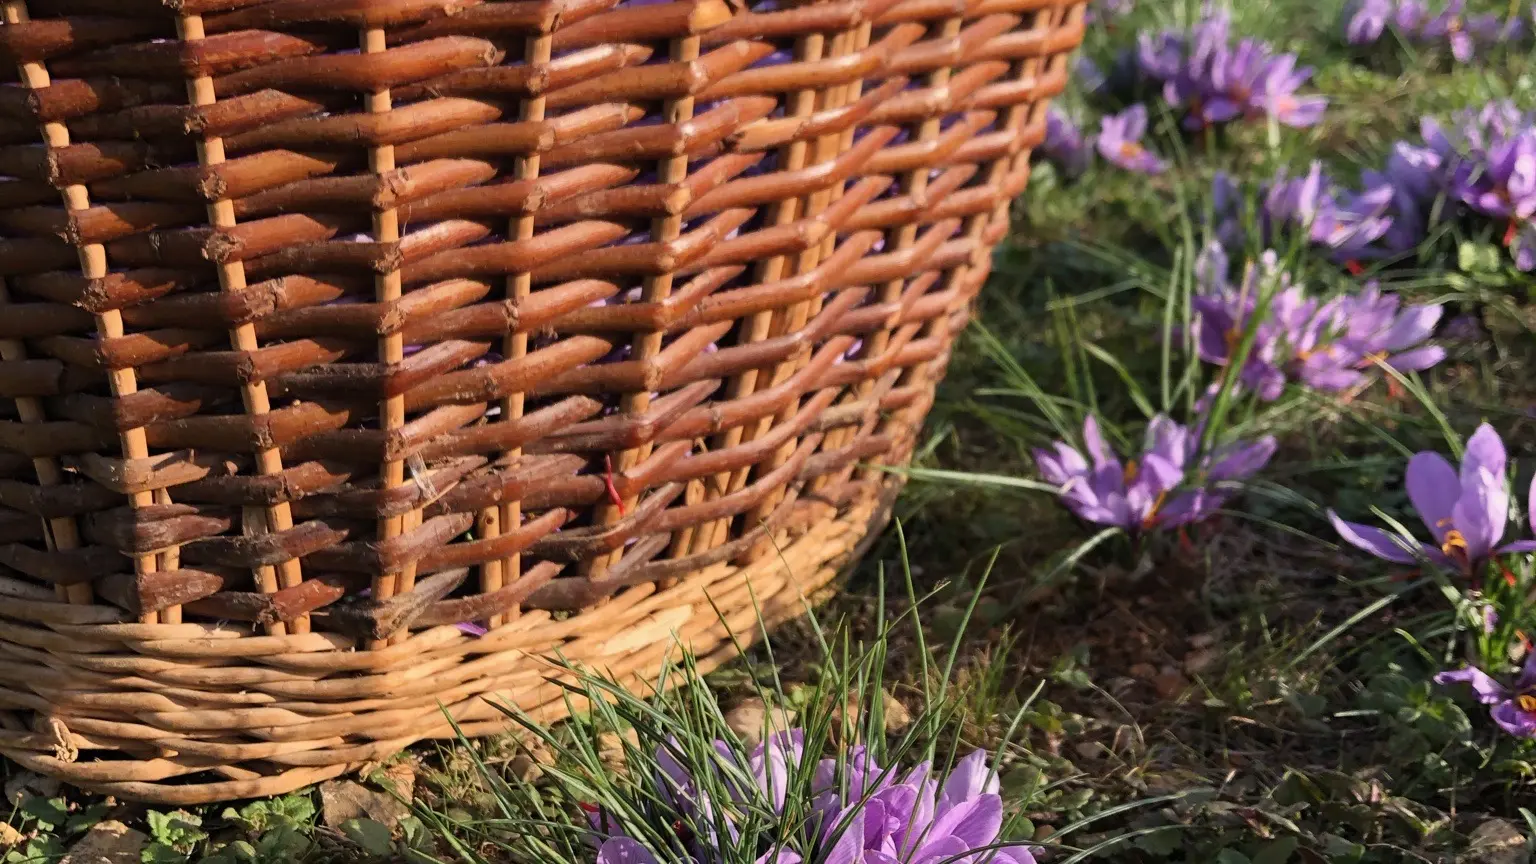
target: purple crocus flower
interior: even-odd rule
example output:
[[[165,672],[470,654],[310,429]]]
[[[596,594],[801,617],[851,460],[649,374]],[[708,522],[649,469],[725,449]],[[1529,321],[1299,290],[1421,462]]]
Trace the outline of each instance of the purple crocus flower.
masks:
[[[1146,107],[1137,104],[1117,115],[1107,115],[1102,120],[1096,148],[1105,159],[1129,171],[1153,175],[1160,173],[1166,168],[1164,162],[1142,145],[1141,140],[1147,129],[1148,118]]]
[[[1226,503],[1238,482],[1246,479],[1265,466],[1277,446],[1271,435],[1254,442],[1229,444],[1204,457],[1195,467],[1190,465],[1199,437],[1199,429],[1193,431],[1160,414],[1149,422],[1142,458],[1123,464],[1104,440],[1094,417],[1090,415],[1084,422],[1083,435],[1092,463],[1065,442],[1056,442],[1053,451],[1036,450],[1034,456],[1044,479],[1061,488],[1061,497],[1069,509],[1085,521],[1117,527],[1131,533],[1172,528],[1203,520]],[[1189,472],[1194,475],[1189,489],[1176,491]]]
[[[1296,346],[1296,374],[1306,384],[1320,390],[1337,392],[1350,389],[1365,381],[1368,370],[1379,361],[1400,372],[1425,370],[1441,362],[1445,356],[1444,348],[1426,344],[1443,312],[1441,305],[1411,306],[1400,311],[1400,297],[1382,294],[1376,282],[1371,282],[1357,295],[1340,298],[1320,312],[1311,325],[1321,333],[1315,343]]]
[[[1480,161],[1479,169],[1464,179],[1457,191],[1461,199],[1477,212],[1496,218],[1528,220],[1536,213],[1536,129],[1528,128],[1508,137],[1502,136],[1488,143],[1484,156]]]
[[[1254,476],[1267,465],[1277,448],[1277,440],[1272,436],[1266,436],[1254,442],[1236,442],[1216,449],[1202,464],[1203,479],[1206,485],[1174,495],[1162,510],[1159,522],[1162,527],[1173,527],[1201,522],[1225,506],[1232,496],[1236,486]]]
[[[1249,98],[1250,114],[1271,116],[1279,123],[1294,128],[1305,128],[1318,124],[1327,106],[1327,98],[1320,96],[1301,96],[1296,92],[1312,77],[1313,71],[1310,67],[1296,68],[1297,57],[1292,54],[1283,54],[1270,60],[1261,67],[1257,76],[1257,83]]]
[[[1263,209],[1270,230],[1287,225],[1305,230],[1312,243],[1330,248],[1336,260],[1346,261],[1371,256],[1370,246],[1385,235],[1392,225],[1391,217],[1386,215],[1393,202],[1394,192],[1390,186],[1382,186],[1355,193],[1336,188],[1322,171],[1321,163],[1314,162],[1306,177],[1290,179],[1282,174],[1271,186],[1266,194]]]
[[[1062,113],[1053,107],[1048,113],[1046,135],[1040,153],[1068,178],[1078,177],[1086,171],[1092,160],[1091,142],[1085,140],[1077,126]]]
[[[1042,476],[1048,482],[1059,487],[1062,500],[1073,513],[1088,522],[1119,527],[1133,534],[1156,526],[1158,512],[1170,492],[1183,480],[1190,442],[1187,430],[1165,417],[1154,418],[1147,431],[1148,447],[1141,459],[1124,465],[1103,437],[1095,417],[1090,415],[1084,420],[1083,439],[1092,464],[1077,450],[1064,442],[1055,442],[1053,452],[1036,450],[1034,455]]]
[[[932,777],[931,766],[925,762],[904,775],[878,769],[865,753],[860,760],[861,777],[850,777],[849,805],[827,822],[829,832],[843,828],[823,862],[830,864],[928,864],[950,861],[970,863],[989,861],[999,864],[1034,864],[1035,858],[1024,845],[1005,845],[994,850],[982,851],[997,843],[1002,825],[1002,806],[997,775],[987,765],[985,752],[978,751],[960,761],[942,785]],[[824,770],[831,770],[835,764],[829,760],[823,764]]]
[[[1536,541],[1521,541],[1500,545],[1508,521],[1509,499],[1505,449],[1498,433],[1484,423],[1468,441],[1459,474],[1442,455],[1432,452],[1419,452],[1409,462],[1406,475],[1408,497],[1434,539],[1434,546],[1369,526],[1344,521],[1330,509],[1327,514],[1339,534],[1347,542],[1385,560],[1403,564],[1414,564],[1422,557],[1443,568],[1469,575],[1493,556],[1509,553],[1536,551]]]
[[[1528,654],[1522,668],[1511,687],[1506,687],[1476,666],[1441,672],[1434,679],[1437,684],[1467,683],[1471,686],[1478,701],[1484,705],[1492,706],[1490,713],[1495,723],[1507,733],[1520,738],[1536,738],[1536,650]]]
[[[1371,44],[1379,40],[1385,31],[1392,12],[1391,0],[1353,0],[1345,9],[1345,37],[1348,44],[1357,46]]]
[[[1456,60],[1463,63],[1470,62],[1478,42],[1489,43],[1496,41],[1502,33],[1503,25],[1496,15],[1478,15],[1468,17],[1465,13],[1465,0],[1449,0],[1444,10],[1438,15],[1424,22],[1418,33],[1424,41],[1444,41],[1449,45]]]
[[[1229,366],[1248,329],[1257,306],[1261,278],[1289,279],[1278,271],[1278,261],[1273,252],[1266,253],[1259,265],[1248,270],[1241,285],[1234,287],[1227,281],[1228,261],[1225,250],[1213,243],[1205,249],[1196,263],[1196,274],[1203,290],[1191,300],[1196,316],[1196,350],[1201,360],[1219,366]],[[1280,366],[1281,330],[1271,316],[1258,324],[1254,340],[1239,376],[1239,383],[1244,389],[1257,393],[1264,401],[1271,401],[1281,396],[1286,378]]]
[[[1425,370],[1445,359],[1444,348],[1424,344],[1432,335],[1444,311],[1440,304],[1415,305],[1400,310],[1400,298],[1394,294],[1383,294],[1377,283],[1371,282],[1357,295],[1344,299],[1339,317],[1348,323],[1339,341],[1348,351],[1359,356],[1361,365],[1374,364],[1378,360],[1401,372]]]

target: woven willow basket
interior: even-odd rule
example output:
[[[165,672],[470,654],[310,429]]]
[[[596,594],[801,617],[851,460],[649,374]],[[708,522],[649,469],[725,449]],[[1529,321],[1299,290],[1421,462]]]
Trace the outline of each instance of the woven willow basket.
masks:
[[[1083,0],[768,0],[746,8],[715,0],[3,0],[0,171],[0,753],[30,769],[97,791],[174,805],[282,793],[382,758],[419,739],[452,735],[444,708],[472,735],[504,728],[490,696],[552,720],[566,710],[545,657],[555,651],[632,681],[654,674],[679,637],[712,666],[757,624],[793,616],[882,523],[896,486],[878,466],[904,462],[997,242],[1083,27]]]

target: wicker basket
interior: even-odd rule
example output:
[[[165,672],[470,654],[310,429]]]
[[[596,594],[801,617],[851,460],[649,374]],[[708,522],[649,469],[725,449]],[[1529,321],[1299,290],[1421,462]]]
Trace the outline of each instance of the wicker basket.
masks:
[[[719,0],[2,0],[0,107],[0,753],[36,771],[124,797],[178,804],[282,793],[451,732],[445,708],[473,735],[503,728],[489,695],[553,719],[566,710],[541,656],[555,651],[631,679],[653,674],[678,635],[712,665],[730,656],[728,633],[793,615],[880,524],[896,486],[877,466],[905,460],[1028,168],[1083,25],[1083,0],[770,0],[743,9]]]

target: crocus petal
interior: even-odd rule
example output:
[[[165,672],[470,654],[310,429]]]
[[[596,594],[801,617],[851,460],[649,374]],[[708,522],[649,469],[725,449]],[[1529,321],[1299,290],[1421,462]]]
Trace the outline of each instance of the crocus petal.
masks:
[[[978,750],[958,762],[945,781],[937,802],[938,812],[943,812],[980,795],[997,792],[999,787],[998,778],[988,765],[988,753]]]
[[[1420,348],[1407,351],[1392,356],[1385,361],[1387,365],[1400,372],[1421,371],[1436,366],[1446,358],[1446,350],[1439,346],[1426,346]]]
[[[1441,685],[1456,683],[1467,683],[1471,686],[1477,699],[1482,703],[1488,705],[1495,704],[1508,697],[1508,691],[1492,677],[1476,667],[1467,667],[1462,669],[1445,671],[1435,675],[1434,682]]]
[[[1478,477],[1469,488],[1465,486],[1452,512],[1452,523],[1465,539],[1468,559],[1473,562],[1486,559],[1502,537],[1507,522],[1509,497],[1502,476],[1496,477],[1484,469],[1479,469]]]
[[[1536,651],[1530,651],[1516,680],[1515,685],[1516,690],[1520,692],[1527,692],[1536,687]]]
[[[659,864],[658,859],[644,846],[634,839],[626,837],[614,837],[605,841],[599,850],[596,858],[597,864]]]
[[[934,837],[955,837],[962,841],[967,849],[975,849],[995,842],[1002,825],[1002,799],[996,794],[985,794],[960,804],[941,815],[933,823],[932,833]]]
[[[1446,532],[1452,527],[1452,511],[1461,494],[1461,485],[1455,470],[1441,454],[1425,451],[1412,456],[1407,468],[1406,483],[1408,497],[1437,543],[1443,543]]]
[[[1443,314],[1443,307],[1437,304],[1408,307],[1397,319],[1382,340],[1381,347],[1387,351],[1400,351],[1417,345],[1430,337]]]
[[[1525,541],[1518,541],[1502,545],[1493,551],[1495,555],[1512,554],[1521,554],[1536,551],[1536,541],[1530,540]]]
[[[1209,477],[1215,481],[1225,481],[1246,479],[1261,470],[1272,457],[1277,448],[1276,438],[1267,435],[1255,442],[1235,447],[1209,468]]]
[[[1516,702],[1511,700],[1498,703],[1491,711],[1492,720],[1507,733],[1521,738],[1536,738],[1536,713],[1523,710]]]
[[[1330,509],[1328,515],[1331,522],[1343,540],[1379,558],[1401,564],[1415,564],[1419,560],[1410,550],[1407,541],[1397,535],[1389,533],[1381,529],[1356,523],[1351,523],[1343,520]]]
[[[1531,485],[1528,493],[1527,510],[1528,517],[1533,533],[1536,533],[1536,477],[1533,477]]]
[[[1096,469],[1101,469],[1107,466],[1114,466],[1116,470],[1121,470],[1119,460],[1108,446],[1104,439],[1096,418],[1090,414],[1084,419],[1083,432],[1084,443]]]
[[[1505,448],[1499,435],[1489,424],[1485,423],[1478,427],[1472,437],[1468,440],[1462,460],[1460,479],[1461,484],[1464,489],[1479,481],[1480,471],[1485,470],[1502,482],[1507,470],[1507,457]]]

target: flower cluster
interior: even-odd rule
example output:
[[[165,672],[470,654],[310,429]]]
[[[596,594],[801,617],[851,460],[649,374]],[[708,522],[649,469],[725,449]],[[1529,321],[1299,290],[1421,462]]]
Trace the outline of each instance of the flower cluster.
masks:
[[[1082,436],[1089,458],[1065,442],[1056,442],[1051,451],[1035,450],[1034,457],[1044,480],[1059,487],[1059,496],[1071,512],[1088,522],[1120,528],[1133,535],[1153,530],[1174,528],[1202,521],[1224,506],[1242,480],[1250,478],[1266,465],[1277,447],[1272,435],[1251,443],[1235,442],[1195,460],[1200,429],[1190,429],[1160,414],[1147,426],[1145,447],[1139,458],[1123,463],[1104,439],[1094,415],[1085,418]]]
[[[1186,32],[1141,33],[1135,58],[1138,73],[1147,80],[1161,85],[1166,102],[1184,112],[1184,127],[1194,130],[1242,119],[1269,118],[1281,124],[1301,128],[1317,124],[1327,106],[1326,98],[1298,93],[1311,76],[1311,68],[1298,68],[1295,54],[1278,54],[1260,40],[1245,39],[1232,43],[1229,14],[1219,10],[1211,13]]]
[[[1455,59],[1463,63],[1470,62],[1479,48],[1521,40],[1528,32],[1524,22],[1515,16],[1504,20],[1495,14],[1467,14],[1465,0],[1448,0],[1438,13],[1432,13],[1422,0],[1355,0],[1346,8],[1344,20],[1344,37],[1350,45],[1368,45],[1379,41],[1390,28],[1404,41],[1425,46],[1448,48]]]
[[[789,837],[780,832],[767,851],[752,851],[756,864],[797,864],[810,859],[826,864],[929,864],[942,861],[1007,864],[1035,864],[1034,856],[1022,845],[999,844],[1003,815],[997,775],[988,768],[985,752],[978,751],[959,761],[941,785],[927,761],[904,773],[879,767],[864,747],[855,747],[843,762],[827,758],[808,768],[811,818],[784,830],[801,836]],[[632,830],[612,814],[594,808],[587,815],[599,842],[597,864],[725,863],[722,847],[738,845],[737,813],[748,808],[783,816],[791,789],[807,788],[798,779],[806,762],[803,732],[794,730],[776,735],[756,748],[743,766],[724,742],[715,742],[718,768],[733,801],[713,801],[673,752],[675,740],[657,750],[659,800],[647,802],[646,822],[663,827],[667,850],[660,854],[640,839],[645,831]]]
[[[1361,260],[1395,257],[1414,250],[1432,234],[1431,213],[1440,221],[1461,220],[1476,228],[1491,229],[1521,271],[1536,270],[1536,125],[1536,114],[1522,112],[1506,101],[1459,114],[1448,126],[1428,117],[1420,123],[1421,141],[1396,141],[1382,170],[1362,173],[1364,192],[1343,192],[1315,167],[1305,180],[1278,179],[1266,192],[1263,216],[1267,232],[1286,225],[1305,228],[1312,243],[1330,249],[1334,259],[1351,266]],[[1224,225],[1218,236],[1241,238],[1241,232]]]
[[[1201,291],[1191,300],[1196,313],[1195,347],[1202,361],[1229,368],[1251,328],[1252,338],[1236,383],[1267,402],[1279,398],[1288,379],[1324,392],[1345,392],[1366,383],[1368,371],[1379,362],[1401,372],[1423,370],[1440,363],[1445,357],[1444,349],[1427,343],[1444,310],[1440,305],[1402,305],[1399,296],[1383,293],[1375,283],[1367,284],[1358,294],[1338,296],[1325,301],[1312,296],[1279,267],[1276,254],[1268,251],[1234,286],[1228,279],[1229,260],[1221,246],[1213,243],[1203,253],[1195,270]],[[1260,321],[1253,320],[1267,295]]]
[[[1366,525],[1344,521],[1329,509],[1328,515],[1338,533],[1347,542],[1385,560],[1407,565],[1424,561],[1470,577],[1496,555],[1536,551],[1536,541],[1524,540],[1500,545],[1509,519],[1510,496],[1506,452],[1501,438],[1492,427],[1484,423],[1468,441],[1459,472],[1439,453],[1419,452],[1408,463],[1405,482],[1409,499],[1435,541],[1431,544]]]

